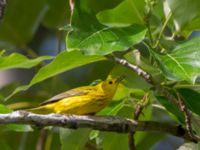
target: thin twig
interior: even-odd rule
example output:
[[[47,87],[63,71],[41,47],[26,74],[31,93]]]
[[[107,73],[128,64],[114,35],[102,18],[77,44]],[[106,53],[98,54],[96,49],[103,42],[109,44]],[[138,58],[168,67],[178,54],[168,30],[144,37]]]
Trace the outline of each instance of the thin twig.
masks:
[[[44,150],[46,140],[47,136],[47,131],[45,129],[41,129],[39,135],[36,146],[36,150]]]
[[[127,60],[120,58],[119,58],[115,56],[109,56],[111,55],[105,57],[107,57],[107,58],[112,60],[121,65],[124,66],[133,71],[143,78],[150,84],[158,91],[166,97],[171,103],[176,104],[177,104],[177,100],[176,99],[166,88],[161,85],[155,83],[152,78],[150,74],[149,74],[141,68],[128,62]]]
[[[145,105],[146,107],[146,102],[148,98],[149,94],[148,92],[147,94],[145,94],[143,98],[141,100],[136,106],[134,113],[134,118],[132,118],[136,121],[138,121],[139,118],[141,114],[144,107]],[[136,150],[134,135],[136,133],[134,130],[133,132],[129,132],[128,136],[129,144],[129,150]]]
[[[159,43],[163,33],[172,15],[171,11],[167,16],[165,21],[162,27],[157,39],[155,45],[152,47],[156,48],[157,47]]]
[[[3,18],[5,9],[7,2],[6,0],[0,0],[0,20]]]
[[[137,73],[137,74],[145,79],[148,83],[153,84],[153,82],[150,74],[149,74],[143,70],[139,67],[135,65],[131,64],[127,61],[124,59],[119,58],[114,56],[109,56],[111,55],[105,57],[109,58],[107,59],[111,59],[113,60],[117,63],[126,67],[132,70]]]
[[[178,96],[180,110],[183,112],[185,119],[186,129],[190,137],[197,141],[200,141],[200,137],[196,135],[195,134],[193,131],[191,121],[192,114],[187,108],[185,104],[182,96],[178,93],[177,94],[177,98]]]

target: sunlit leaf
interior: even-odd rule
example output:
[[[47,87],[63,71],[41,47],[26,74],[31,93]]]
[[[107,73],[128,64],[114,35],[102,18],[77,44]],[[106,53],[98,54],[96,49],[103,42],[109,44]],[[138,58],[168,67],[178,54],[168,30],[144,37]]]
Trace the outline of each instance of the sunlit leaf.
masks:
[[[6,125],[6,128],[10,130],[12,130],[18,132],[28,132],[33,131],[33,130],[30,125],[25,125],[13,124],[10,124]]]
[[[100,24],[96,17],[94,10],[92,8],[84,9],[84,8],[88,6],[88,4],[81,1],[81,2],[76,4],[75,7],[72,19],[72,31],[68,33],[67,37],[66,38],[66,45],[69,51],[75,48],[79,49],[84,53],[90,55],[104,55],[109,54],[115,51],[124,51],[135,44],[139,43],[142,39],[143,40],[147,30],[144,26],[138,25],[133,25],[126,27],[117,28],[104,26],[105,25]],[[83,6],[81,5],[86,4]]]
[[[10,97],[19,92],[22,91],[26,90],[35,84],[40,82],[53,76],[57,75],[74,68],[79,67],[83,65],[98,61],[106,59],[104,57],[100,56],[86,56],[82,54],[78,51],[74,51],[70,52],[64,51],[66,52],[61,53],[49,64],[41,68],[28,85],[24,85],[19,87],[10,95],[6,99],[10,98]]]
[[[110,28],[106,27],[99,30],[95,30],[94,32],[82,31],[74,31],[70,32],[67,38],[67,42],[68,50],[76,48],[80,49],[82,52],[91,55],[96,55],[94,54],[103,55],[109,54],[115,51],[124,51],[135,44],[139,43],[143,40],[147,30],[144,27],[136,25],[133,25],[133,26],[117,28]]]
[[[12,69],[17,68],[30,68],[37,65],[43,61],[45,60],[49,60],[53,58],[52,56],[44,56],[38,57],[34,59],[29,59],[23,55],[22,55],[18,53],[12,53],[11,55],[7,56],[1,56],[0,59],[0,70]]]
[[[5,106],[6,105],[0,104],[0,113],[3,114],[12,112],[12,110]]]
[[[112,9],[102,11],[97,14],[97,19],[103,24],[109,26],[125,26],[133,24],[139,24],[144,25],[144,19],[143,21],[144,15],[144,9],[145,1],[143,0],[126,0],[124,1],[114,8]]]

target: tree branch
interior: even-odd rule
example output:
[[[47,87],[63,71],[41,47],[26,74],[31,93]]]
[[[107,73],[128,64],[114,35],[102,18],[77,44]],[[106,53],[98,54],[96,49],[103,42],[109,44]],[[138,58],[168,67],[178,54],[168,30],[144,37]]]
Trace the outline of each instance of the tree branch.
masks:
[[[0,20],[3,18],[5,9],[7,2],[6,0],[0,0]]]
[[[126,133],[130,132],[139,131],[163,132],[186,139],[185,140],[196,142],[190,137],[186,131],[186,130],[179,126],[165,123],[161,123],[152,121],[136,121],[129,119],[122,118],[118,117],[110,116],[102,117],[104,116],[88,116],[68,115],[54,114],[44,115],[34,114],[29,112],[23,111],[14,111],[14,112],[6,114],[0,114],[0,124],[7,124],[11,123],[22,124],[28,124],[35,125],[40,127],[47,126],[54,126],[68,128],[72,129],[83,128],[90,128],[95,130],[106,131],[122,133]]]

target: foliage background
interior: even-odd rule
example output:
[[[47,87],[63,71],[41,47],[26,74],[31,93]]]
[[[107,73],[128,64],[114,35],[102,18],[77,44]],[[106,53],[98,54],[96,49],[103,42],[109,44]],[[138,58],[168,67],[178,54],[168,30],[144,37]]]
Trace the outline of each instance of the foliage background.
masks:
[[[76,0],[73,11],[71,11],[69,0],[13,0],[9,0],[7,4],[4,15],[0,22],[0,47],[1,51],[0,64],[0,84],[1,88],[0,93],[1,102],[0,109],[0,113],[6,113],[14,110],[37,106],[38,103],[64,90],[83,85],[87,85],[98,79],[105,79],[109,76],[116,76],[122,74],[127,76],[114,99],[110,105],[99,113],[99,115],[116,115],[131,118],[134,106],[148,92],[149,96],[150,105],[146,106],[139,120],[153,120],[161,122],[179,123],[185,126],[183,115],[176,106],[172,104],[156,91],[150,88],[151,86],[145,80],[129,70],[106,59],[104,56],[113,53],[118,57],[122,57],[130,62],[139,66],[152,75],[155,83],[162,84],[173,94],[178,91],[184,98],[186,105],[193,113],[197,121],[193,125],[196,133],[199,134],[199,124],[200,106],[199,99],[200,95],[198,77],[200,70],[200,58],[199,43],[200,37],[192,38],[199,33],[194,31],[200,29],[200,2],[197,0],[185,0],[181,1],[175,0],[112,0],[108,1],[104,0],[83,0],[85,1]],[[54,149],[95,149],[115,150],[128,149],[128,136],[124,134],[112,133],[93,131],[89,129],[81,129],[75,130],[52,128],[47,129],[45,133],[39,131],[34,127],[11,124],[12,125],[1,125],[0,132],[0,140],[1,148],[6,150],[17,149],[21,150],[26,149],[38,149],[42,145],[45,150]],[[137,149],[175,149],[184,144],[184,140],[162,133],[137,133],[135,136]],[[199,144],[190,144],[189,147],[193,149],[198,148]],[[41,145],[41,139],[45,139]]]

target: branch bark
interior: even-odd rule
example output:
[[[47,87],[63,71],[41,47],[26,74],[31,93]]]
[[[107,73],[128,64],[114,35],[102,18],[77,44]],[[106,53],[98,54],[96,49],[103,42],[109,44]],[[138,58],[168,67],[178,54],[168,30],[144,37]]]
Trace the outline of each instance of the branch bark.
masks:
[[[152,121],[134,121],[134,120],[117,117],[111,116],[86,116],[70,115],[52,114],[44,115],[34,114],[29,112],[23,111],[14,111],[14,112],[6,114],[0,114],[0,124],[7,124],[11,123],[22,124],[26,124],[35,125],[40,127],[49,126],[54,126],[68,128],[72,129],[83,128],[90,128],[95,130],[106,131],[122,133],[125,133],[137,131],[145,131],[162,132],[174,135],[185,139],[185,140],[192,141],[196,142],[189,136],[185,129],[184,129],[180,126],[165,123],[161,123]]]

